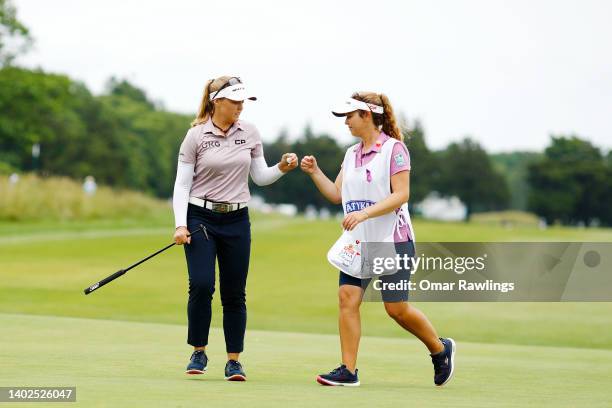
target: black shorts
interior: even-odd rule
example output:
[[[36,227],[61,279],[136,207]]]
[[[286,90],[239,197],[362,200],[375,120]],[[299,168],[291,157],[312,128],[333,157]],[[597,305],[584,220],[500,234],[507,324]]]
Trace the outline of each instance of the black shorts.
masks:
[[[377,277],[383,284],[394,283],[406,283],[405,287],[410,280],[412,265],[409,265],[409,267],[400,269],[394,274]],[[394,290],[388,289],[383,285],[383,289],[379,291],[381,292],[383,302],[400,302],[407,301],[409,296],[409,292],[407,288]],[[363,279],[357,278],[340,271],[339,280],[339,286],[346,285],[358,286],[365,290],[377,290],[371,287],[367,288],[371,285],[372,278]],[[405,254],[409,257],[415,257],[415,249],[413,241],[401,242],[395,244],[396,253],[402,256]]]

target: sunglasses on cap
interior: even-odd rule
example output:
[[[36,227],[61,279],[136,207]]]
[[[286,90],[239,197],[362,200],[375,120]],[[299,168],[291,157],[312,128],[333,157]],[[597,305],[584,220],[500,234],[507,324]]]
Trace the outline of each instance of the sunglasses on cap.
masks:
[[[230,86],[233,86],[238,84],[242,84],[241,78],[237,77],[231,77],[225,84],[216,91],[214,91],[214,96],[212,96],[210,92],[210,88],[212,84],[214,81],[214,79],[209,83],[208,88],[208,92],[210,96],[210,100],[212,100],[224,89]]]

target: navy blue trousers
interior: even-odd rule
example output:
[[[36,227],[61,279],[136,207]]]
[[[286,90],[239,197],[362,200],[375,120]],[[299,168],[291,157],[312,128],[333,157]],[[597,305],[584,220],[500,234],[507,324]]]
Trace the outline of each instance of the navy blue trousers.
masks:
[[[251,238],[248,207],[228,213],[216,213],[189,203],[187,218],[188,230],[194,231],[202,224],[206,227],[209,238],[207,241],[203,233],[194,234],[189,245],[184,245],[189,277],[189,294],[187,310],[188,318],[188,344],[198,347],[207,345],[211,319],[211,304],[215,286],[215,260],[218,260],[219,268],[220,294],[223,311],[223,326],[227,353],[239,353],[243,351],[247,316],[245,289],[249,265]]]

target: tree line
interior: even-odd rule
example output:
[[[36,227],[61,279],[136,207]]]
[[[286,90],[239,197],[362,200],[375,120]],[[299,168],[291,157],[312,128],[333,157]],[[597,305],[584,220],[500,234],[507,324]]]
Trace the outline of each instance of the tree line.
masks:
[[[404,126],[403,134],[405,143],[408,147],[412,163],[410,187],[410,204],[421,202],[432,190],[447,196],[457,195],[465,204],[469,212],[497,210],[507,208],[510,194],[504,175],[495,169],[485,150],[474,140],[467,138],[459,142],[450,144],[446,149],[436,152],[430,150],[426,144],[424,131],[418,120],[413,127]],[[330,179],[334,180],[339,171],[347,146],[341,145],[331,135],[323,134],[315,135],[308,125],[301,136],[292,142],[284,132],[273,142],[265,145],[265,153],[267,162],[275,162],[282,152],[295,152],[299,156],[314,155],[323,171]],[[305,174],[296,174],[282,179],[274,185],[263,188],[251,187],[268,201],[292,203],[302,210],[309,206],[335,208],[321,196]]]
[[[42,175],[64,175],[79,179],[92,174],[101,184],[144,191],[159,197],[166,197],[171,194],[179,145],[191,117],[162,110],[149,100],[144,92],[125,80],[109,79],[104,95],[95,96],[82,84],[63,75],[49,74],[39,70],[31,70],[15,67],[5,67],[0,72],[0,171],[34,171]],[[33,145],[41,152],[38,157],[32,154]]]
[[[154,196],[168,198],[172,193],[178,149],[193,116],[167,111],[149,98],[145,91],[122,79],[110,78],[102,95],[94,95],[80,82],[63,75],[14,66],[15,57],[26,50],[32,42],[28,29],[17,19],[15,8],[9,0],[0,0],[0,173],[21,172],[36,172],[41,175],[64,175],[79,179],[92,174],[100,183],[110,186],[144,191]],[[512,208],[532,211],[551,223],[612,225],[612,152],[607,153],[577,136],[554,135],[544,153],[518,152],[490,155],[471,137],[450,144],[444,149],[435,152],[427,146],[424,128],[416,121],[402,131],[411,156],[411,205],[420,201],[433,190],[444,196],[458,196],[467,207],[468,213]],[[308,125],[300,136],[281,133],[273,143],[265,143],[265,154],[269,163],[275,163],[283,152],[293,151],[299,155],[314,154],[324,172],[333,179],[339,171],[346,147],[329,134],[315,134]],[[305,174],[296,172],[267,188],[251,187],[270,202],[295,204],[302,211],[306,206],[331,207],[317,192]]]
[[[0,68],[0,172],[36,172],[42,175],[64,175],[79,179],[92,174],[98,182],[110,186],[144,191],[154,196],[166,198],[172,194],[178,150],[192,117],[188,115],[166,111],[148,97],[147,93],[124,79],[110,78],[102,95],[93,95],[85,85],[66,76],[12,66]],[[445,149],[434,151],[427,146],[425,132],[420,123],[416,120],[411,126],[404,126],[404,138],[412,159],[410,205],[420,202],[429,192],[436,191],[443,196],[458,196],[467,207],[468,213],[516,208],[532,211],[551,223],[580,224],[600,223],[611,226],[612,155],[575,136],[554,136],[543,153],[520,152],[490,155],[471,137],[449,144]],[[317,157],[320,167],[332,180],[337,175],[347,146],[340,144],[331,134],[315,134],[307,125],[301,135],[290,135],[283,131],[274,142],[265,143],[265,155],[270,164],[277,162],[282,153],[292,151],[301,156],[311,154]],[[293,203],[302,211],[309,205],[332,208],[317,192],[305,174],[297,172],[264,189],[252,185],[253,192],[274,203]],[[33,145],[39,145],[40,155],[36,158],[32,154]]]

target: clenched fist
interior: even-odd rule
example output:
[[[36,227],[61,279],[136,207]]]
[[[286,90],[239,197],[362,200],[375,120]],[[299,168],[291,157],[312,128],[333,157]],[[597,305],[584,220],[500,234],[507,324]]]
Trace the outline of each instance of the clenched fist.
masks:
[[[319,168],[315,157],[313,156],[304,156],[302,159],[300,167],[305,173],[311,175],[319,171]]]
[[[296,168],[298,164],[298,158],[296,154],[294,153],[284,153],[279,164],[279,169],[284,173],[286,173]]]

